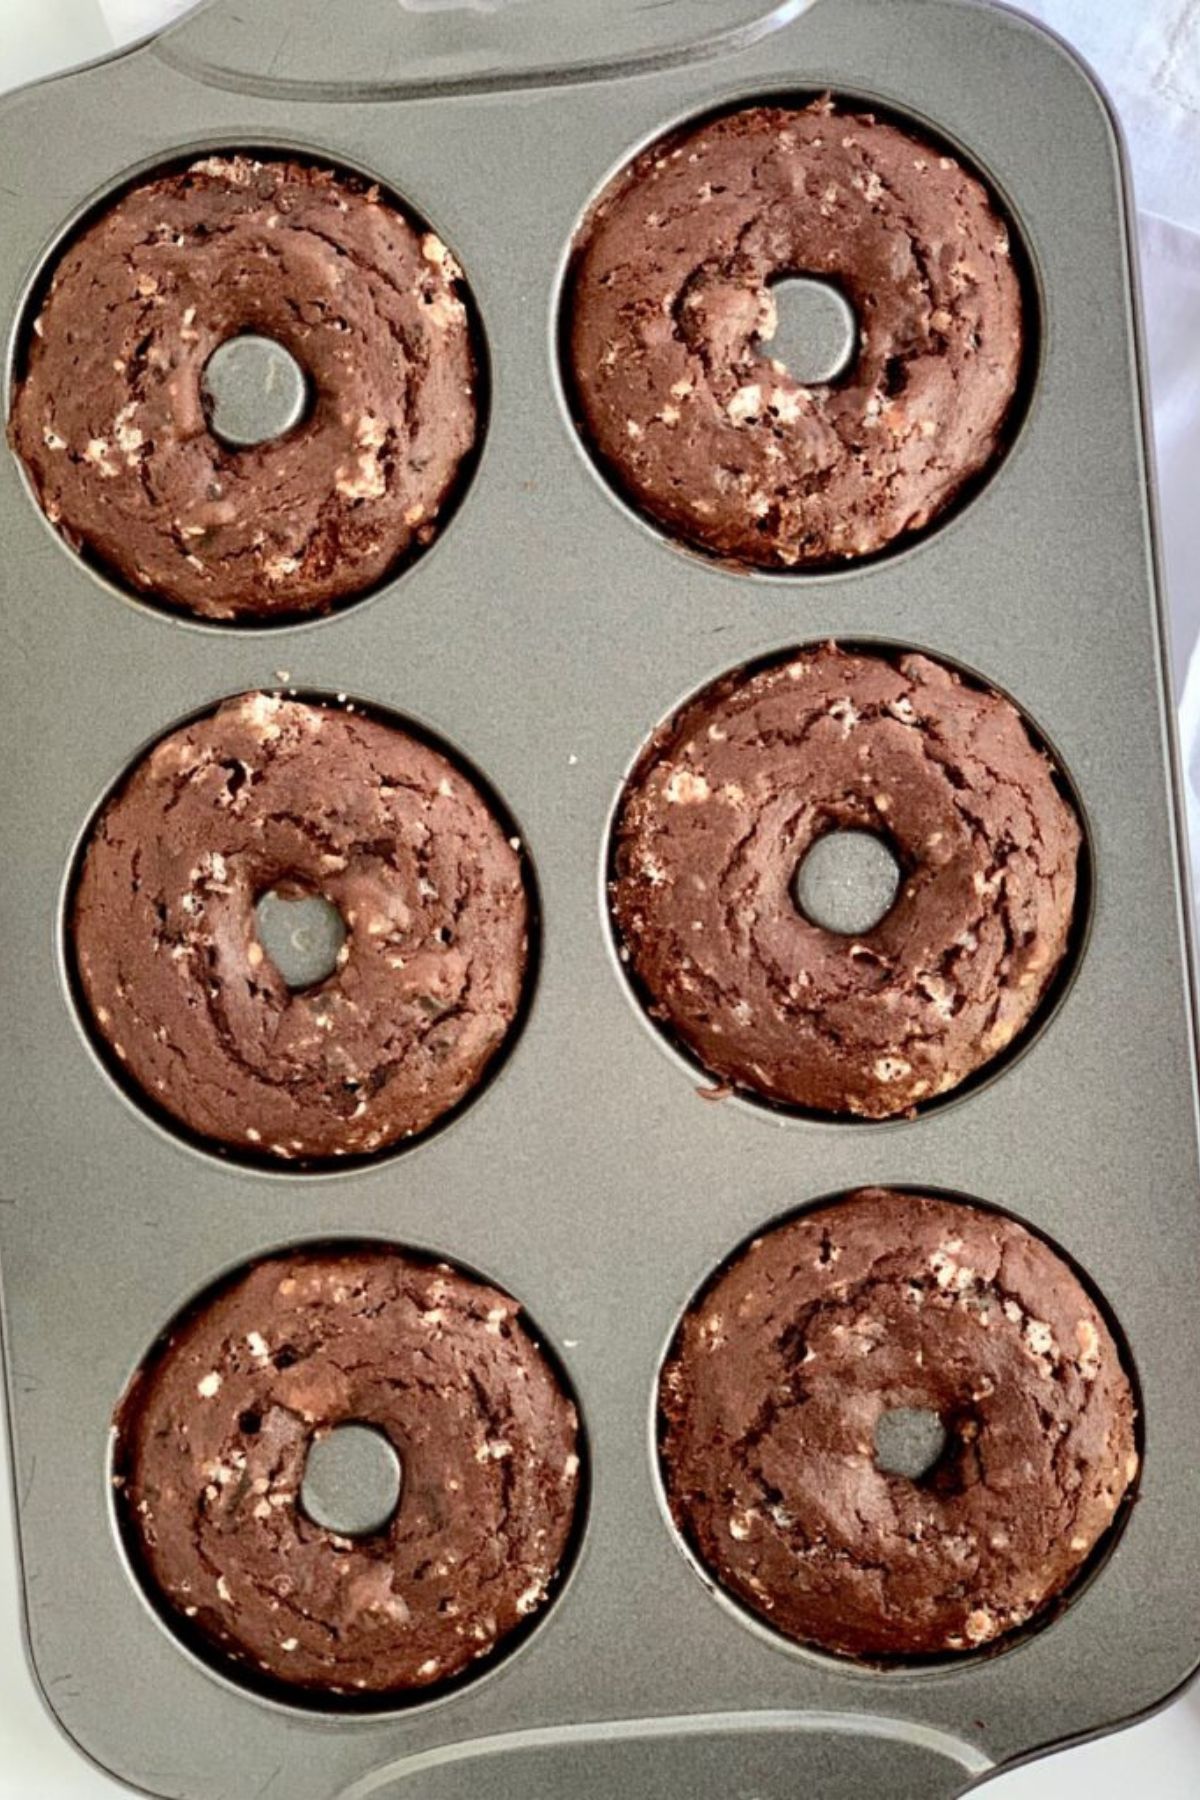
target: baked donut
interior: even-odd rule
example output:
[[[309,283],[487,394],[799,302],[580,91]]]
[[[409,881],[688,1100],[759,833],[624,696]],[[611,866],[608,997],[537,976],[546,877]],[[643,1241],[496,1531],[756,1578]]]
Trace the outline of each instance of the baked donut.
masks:
[[[1012,703],[922,655],[857,653],[828,645],[801,650],[757,672],[734,671],[705,690],[654,735],[628,781],[615,821],[611,902],[622,953],[651,1014],[721,1081],[785,1106],[874,1118],[901,1114],[953,1089],[1000,1054],[1032,1019],[1068,952],[1075,906],[1081,827],[1044,752],[1036,748]],[[833,830],[866,831],[886,842],[900,869],[899,897],[872,929],[850,936],[809,921],[793,898],[796,873],[816,841]]]
[[[56,266],[27,347],[27,365],[15,392],[9,434],[49,519],[72,545],[135,589],[208,620],[260,620],[323,612],[379,583],[434,535],[478,435],[477,364],[459,267],[441,242],[360,177],[288,160],[268,161],[214,156],[132,187],[71,242]],[[307,374],[311,404],[299,425],[278,439],[239,450],[210,430],[201,379],[215,349],[244,334],[268,337],[287,349]]]
[[[514,1026],[529,961],[530,899],[520,847],[465,772],[425,741],[355,711],[252,693],[163,737],[104,806],[88,835],[71,907],[71,938],[81,1000],[119,1072],[174,1121],[206,1140],[258,1157],[317,1160],[376,1152],[431,1127],[480,1082]],[[339,913],[347,934],[331,975],[313,987],[292,992],[258,940],[256,904],[267,893],[323,896]]]
[[[508,1297],[457,1271],[376,1245],[307,1250],[259,1261],[180,1319],[134,1380],[116,1415],[113,1471],[123,1535],[147,1587],[187,1639],[289,1689],[374,1697],[426,1690],[454,1678],[495,1649],[544,1605],[567,1551],[581,1486],[576,1409]],[[314,1522],[304,1509],[302,1486],[310,1447],[345,1423],[370,1426],[392,1443],[402,1465],[398,1508],[379,1529],[351,1539]]]
[[[661,1459],[672,1515],[707,1570],[730,1593],[788,1638],[848,1656],[886,1658],[961,1652],[989,1643],[1037,1616],[1073,1581],[1106,1533],[1138,1467],[1133,1390],[1103,1316],[1072,1270],[1046,1243],[1013,1221],[971,1205],[874,1189],[805,1214],[759,1238],[727,1267],[685,1317],[660,1380]],[[899,1412],[936,1414],[947,1440],[940,1458],[918,1479],[892,1474],[876,1460],[880,1420]]]
[[[873,554],[935,519],[1003,449],[1018,387],[1025,339],[1021,285],[1013,265],[1008,228],[982,184],[956,160],[922,138],[825,98],[802,110],[758,105],[685,129],[649,148],[609,185],[581,231],[569,293],[569,370],[582,430],[607,473],[632,502],[669,533],[721,558],[763,569],[810,568]],[[857,344],[849,368],[832,382],[802,386],[769,351],[777,323],[772,283],[803,274],[840,289],[858,320]]]

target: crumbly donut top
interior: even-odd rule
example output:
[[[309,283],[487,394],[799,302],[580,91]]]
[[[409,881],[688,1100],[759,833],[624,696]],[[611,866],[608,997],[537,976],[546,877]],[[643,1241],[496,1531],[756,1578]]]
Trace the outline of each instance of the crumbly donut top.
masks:
[[[858,654],[827,644],[754,673],[734,672],[703,692],[653,737],[630,778],[615,824],[612,905],[625,959],[654,1016],[721,1080],[782,1104],[871,1117],[899,1114],[953,1088],[1004,1050],[1032,1017],[1066,953],[1075,904],[1080,825],[1012,703],[923,656]],[[792,898],[796,868],[816,838],[837,827],[871,831],[887,839],[903,871],[899,896],[885,918],[862,936],[843,936],[808,922]]]
[[[662,1378],[663,1462],[672,1512],[707,1566],[736,1597],[790,1638],[862,1657],[926,1655],[979,1647],[1030,1619],[1069,1584],[1107,1530],[1137,1468],[1133,1392],[1105,1320],[1073,1272],[1049,1246],[1009,1219],[960,1203],[876,1190],[815,1210],[763,1236],[722,1274],[687,1316]],[[884,1413],[904,1409],[938,1414],[949,1440],[940,1462],[920,1481],[885,1473],[875,1462],[875,1431]]]
[[[581,423],[603,463],[630,498],[669,531],[717,555],[768,568],[796,568],[867,555],[931,521],[999,450],[1018,383],[1024,336],[1022,297],[1006,225],[982,185],[951,156],[890,124],[836,107],[828,98],[800,111],[757,106],[693,127],[648,149],[603,194],[581,235],[571,296],[571,361]],[[858,317],[858,351],[850,371],[833,383],[804,387],[771,357],[775,280],[800,273],[829,279],[842,290]]]
[[[160,1108],[204,1138],[279,1159],[319,1159],[377,1151],[427,1128],[472,1089],[495,1056],[518,1012],[527,964],[530,909],[520,849],[467,775],[430,744],[354,711],[255,694],[240,697],[160,741],[102,810],[88,841],[72,909],[73,947],[82,989],[94,1023],[120,1069]],[[292,993],[258,942],[254,908],[265,891],[318,892],[338,909],[347,933],[334,974],[313,988]]]
[[[262,1261],[180,1322],[131,1387],[118,1415],[114,1468],[126,1537],[151,1584],[189,1634],[289,1686],[358,1695],[427,1688],[453,1677],[484,1657],[543,1605],[568,1543],[581,1480],[575,1409],[520,1319],[516,1301],[450,1268],[370,1247],[303,1252]],[[384,1530],[352,1541],[309,1520],[298,1501],[309,1446],[335,1426],[351,1422],[372,1426],[391,1439],[404,1474],[398,1509]]]
[[[28,346],[28,367],[15,396],[9,433],[49,517],[69,541],[138,590],[211,620],[256,619],[320,611],[377,583],[434,535],[477,431],[476,365],[460,270],[442,242],[416,226],[375,187],[356,177],[289,161],[265,162],[217,155],[134,187],[83,231],[59,260]],[[202,374],[215,348],[246,332],[274,339],[290,351],[309,378],[313,398],[306,418],[284,437],[252,448],[231,449],[210,432],[202,400]]]

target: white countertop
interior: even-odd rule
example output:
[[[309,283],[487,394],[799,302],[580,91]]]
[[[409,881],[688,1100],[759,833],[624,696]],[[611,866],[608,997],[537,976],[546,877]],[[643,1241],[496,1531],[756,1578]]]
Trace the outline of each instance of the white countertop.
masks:
[[[1152,215],[1141,224],[1178,687],[1200,630],[1200,545],[1195,542],[1200,447],[1200,0],[1024,0],[1025,10],[1039,13],[1081,45],[1111,84],[1131,133],[1140,200]],[[1166,1711],[1126,1732],[1030,1765],[988,1784],[988,1800],[1195,1800],[1200,1791],[1200,1688],[1195,1688]],[[22,1653],[10,1490],[2,1471],[7,1449],[0,1415],[0,1800],[100,1800],[127,1790],[80,1759],[39,1705]],[[158,17],[183,10],[184,0],[0,0],[0,91],[105,52]],[[1200,676],[1194,683],[1200,719]],[[1194,1569],[1179,1574],[1194,1583]]]

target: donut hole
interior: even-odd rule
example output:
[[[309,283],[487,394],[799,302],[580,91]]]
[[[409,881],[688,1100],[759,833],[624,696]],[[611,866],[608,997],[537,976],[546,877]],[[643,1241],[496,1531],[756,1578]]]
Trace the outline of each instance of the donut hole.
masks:
[[[201,376],[201,398],[209,430],[228,447],[236,450],[274,442],[286,436],[301,423],[310,410],[312,396],[306,371],[286,346],[274,338],[254,333],[244,333],[228,338],[211,353]]]
[[[314,1440],[309,1448],[300,1489],[300,1506],[312,1523],[346,1538],[374,1536],[386,1529],[398,1509],[403,1485],[403,1464],[387,1434],[365,1423],[347,1422]]]
[[[801,386],[831,385],[845,376],[856,360],[859,346],[859,324],[854,308],[838,284],[826,278],[802,272],[786,272],[767,282],[775,326],[760,337],[760,349]]]
[[[258,944],[292,992],[304,992],[317,986],[335,972],[348,933],[338,908],[324,896],[293,882],[280,883],[262,895],[254,906]]]
[[[888,915],[896,901],[902,875],[901,866],[888,840],[880,834],[859,828],[833,828],[820,835],[798,862],[792,880],[792,897],[798,911],[811,924],[841,936],[859,936],[875,928]]]
[[[874,1436],[874,1454],[876,1467],[883,1474],[902,1478],[915,1483],[925,1483],[936,1473],[943,1462],[950,1444],[950,1433],[938,1412],[930,1408],[898,1407],[884,1411],[877,1423]]]

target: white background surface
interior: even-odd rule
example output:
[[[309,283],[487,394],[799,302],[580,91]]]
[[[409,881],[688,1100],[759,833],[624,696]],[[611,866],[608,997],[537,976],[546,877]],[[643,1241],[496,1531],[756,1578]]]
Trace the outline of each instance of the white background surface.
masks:
[[[1141,239],[1177,685],[1180,689],[1200,631],[1200,0],[1025,0],[1026,10],[1038,13],[1083,49],[1105,77],[1130,135],[1141,216]],[[1114,1737],[1032,1765],[987,1785],[988,1800],[1196,1800],[1200,1793],[1200,1688],[1156,1718]],[[0,1416],[0,1800],[102,1800],[126,1791],[78,1759],[40,1707],[25,1665],[21,1643],[9,1486],[4,1474],[4,1423]],[[186,0],[0,0],[0,90],[95,56],[186,7]],[[1187,682],[1183,706],[1184,748],[1194,786],[1200,790],[1200,655]],[[1195,838],[1200,843],[1200,801],[1193,795]],[[1196,1570],[1180,1570],[1180,1580],[1196,1581]]]

